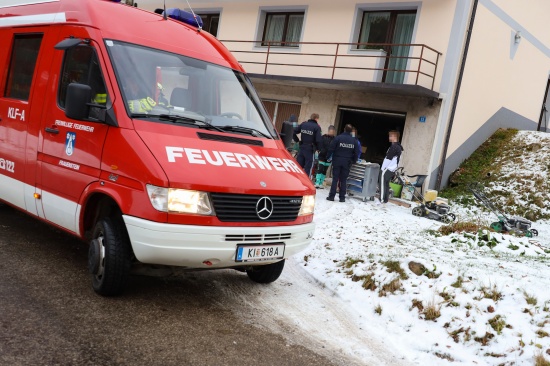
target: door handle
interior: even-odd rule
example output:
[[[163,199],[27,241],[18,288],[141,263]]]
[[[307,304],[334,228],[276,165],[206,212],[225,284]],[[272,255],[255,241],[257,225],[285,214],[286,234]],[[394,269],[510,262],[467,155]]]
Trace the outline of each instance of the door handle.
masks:
[[[57,128],[53,127],[46,127],[45,130],[46,132],[54,134],[59,134],[59,130]]]

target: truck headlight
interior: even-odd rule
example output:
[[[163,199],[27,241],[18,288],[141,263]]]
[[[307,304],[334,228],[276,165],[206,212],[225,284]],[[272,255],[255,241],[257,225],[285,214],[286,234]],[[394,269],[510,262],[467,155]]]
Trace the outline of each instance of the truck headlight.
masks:
[[[315,196],[313,195],[308,195],[303,197],[301,207],[299,212],[299,216],[310,215],[314,213],[315,201]]]
[[[211,203],[207,192],[159,187],[151,185],[147,185],[147,190],[151,203],[155,209],[164,212],[169,212],[186,213],[204,215],[212,215],[213,211]]]

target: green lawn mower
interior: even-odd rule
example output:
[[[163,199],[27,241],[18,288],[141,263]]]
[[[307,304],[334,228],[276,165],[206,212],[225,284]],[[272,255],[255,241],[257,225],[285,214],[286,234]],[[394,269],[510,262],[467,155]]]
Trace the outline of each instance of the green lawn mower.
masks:
[[[499,220],[491,223],[490,228],[497,232],[507,233],[511,233],[522,236],[531,237],[538,236],[538,230],[531,228],[531,221],[524,218],[515,216],[509,217],[500,210],[487,196],[485,192],[485,188],[481,184],[477,183],[468,185],[468,188],[477,200],[494,213]]]

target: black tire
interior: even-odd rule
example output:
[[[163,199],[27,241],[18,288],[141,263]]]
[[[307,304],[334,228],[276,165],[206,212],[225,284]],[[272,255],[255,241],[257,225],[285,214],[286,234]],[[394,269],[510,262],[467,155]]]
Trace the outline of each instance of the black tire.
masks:
[[[281,261],[274,263],[266,265],[256,266],[246,271],[248,276],[252,281],[265,284],[274,282],[279,278],[284,268],[285,260],[281,260]]]
[[[132,261],[132,254],[130,242],[122,219],[115,219],[107,217],[98,221],[93,231],[89,255],[89,269],[92,275],[92,286],[95,292],[103,296],[113,296],[120,295],[125,288],[128,279]]]

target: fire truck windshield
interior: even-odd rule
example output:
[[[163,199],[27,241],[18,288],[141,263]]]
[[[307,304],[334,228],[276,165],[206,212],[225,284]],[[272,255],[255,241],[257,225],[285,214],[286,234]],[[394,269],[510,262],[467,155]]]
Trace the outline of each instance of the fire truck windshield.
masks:
[[[160,50],[118,41],[107,40],[106,44],[129,115],[133,118],[139,118],[154,122],[166,123],[166,115],[193,118],[220,128],[229,133],[240,133],[251,134],[253,130],[259,136],[279,138],[256,92],[247,76],[241,72],[193,58]],[[182,127],[190,124],[181,124]]]

